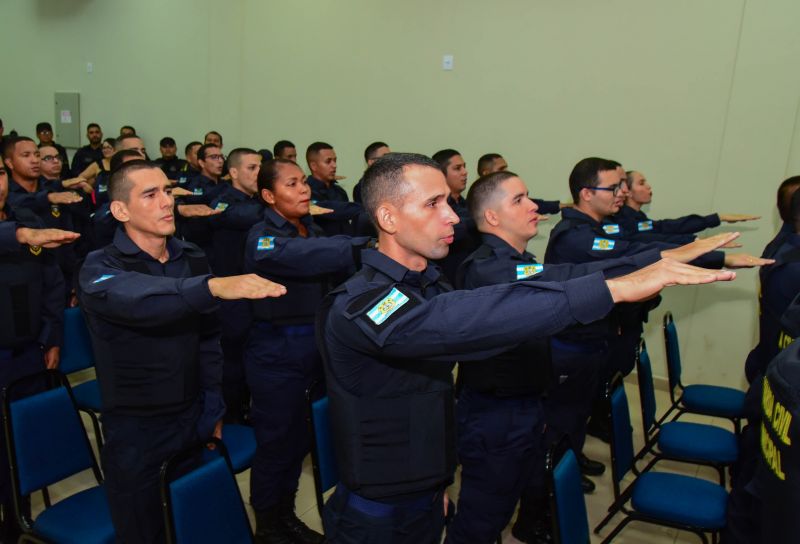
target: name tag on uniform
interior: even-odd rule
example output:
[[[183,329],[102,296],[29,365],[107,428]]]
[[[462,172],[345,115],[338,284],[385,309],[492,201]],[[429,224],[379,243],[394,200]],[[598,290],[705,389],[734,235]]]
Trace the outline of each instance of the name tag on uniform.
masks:
[[[265,236],[263,237],[259,237],[257,243],[257,251],[269,250],[273,250],[275,248],[274,241],[275,237],[271,236]]]
[[[391,292],[371,309],[367,312],[367,316],[371,321],[377,325],[381,325],[396,311],[409,301],[408,297],[396,288],[393,288]]]
[[[192,193],[195,196],[199,196],[203,195],[203,189],[201,188],[195,188]]]
[[[516,265],[516,279],[521,280],[540,273],[543,271],[543,265],[536,263],[531,263],[529,264],[522,264]]]
[[[215,207],[214,209],[217,211],[225,211],[228,207],[229,206],[228,203],[222,202],[218,202]]]
[[[638,231],[642,232],[643,231],[648,231],[653,230],[653,224],[652,220],[648,220],[646,221],[638,222],[637,225]]]
[[[615,241],[603,238],[595,237],[593,243],[592,250],[597,250],[604,251],[613,250],[615,245]]]
[[[608,234],[616,234],[620,233],[620,228],[618,224],[606,224],[602,226],[603,230]]]
[[[114,277],[114,275],[106,274],[102,275],[93,281],[92,283],[95,284],[102,282]]]

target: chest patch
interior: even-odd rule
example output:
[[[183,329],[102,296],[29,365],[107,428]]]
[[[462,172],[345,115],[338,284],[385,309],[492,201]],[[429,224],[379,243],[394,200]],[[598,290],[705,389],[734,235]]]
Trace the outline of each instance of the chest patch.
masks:
[[[536,263],[530,263],[528,264],[520,264],[516,265],[516,279],[521,280],[540,273],[543,271],[543,265]]]
[[[608,251],[613,250],[615,245],[615,241],[603,238],[595,237],[592,246],[592,250]]]
[[[646,221],[638,222],[637,224],[637,228],[640,232],[653,230],[653,224],[652,220],[648,220]]]
[[[603,230],[608,234],[616,234],[620,233],[620,228],[618,224],[606,224],[602,226]]]
[[[257,251],[273,250],[275,247],[274,241],[276,237],[270,236],[264,236],[258,238],[257,245]]]
[[[218,211],[225,211],[229,206],[229,204],[224,202],[218,202],[215,207],[214,209]]]

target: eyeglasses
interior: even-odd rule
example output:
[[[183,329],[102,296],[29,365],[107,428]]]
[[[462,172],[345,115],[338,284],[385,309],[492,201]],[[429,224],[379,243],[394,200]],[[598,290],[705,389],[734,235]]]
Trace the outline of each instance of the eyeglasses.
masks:
[[[59,161],[59,162],[63,161],[59,155],[47,155],[41,157],[41,160],[45,162]]]
[[[216,160],[223,161],[225,158],[225,156],[221,154],[212,154],[206,156],[206,160]]]
[[[622,188],[622,184],[621,182],[608,187],[584,187],[590,190],[611,191],[613,196],[617,196],[620,192]]]

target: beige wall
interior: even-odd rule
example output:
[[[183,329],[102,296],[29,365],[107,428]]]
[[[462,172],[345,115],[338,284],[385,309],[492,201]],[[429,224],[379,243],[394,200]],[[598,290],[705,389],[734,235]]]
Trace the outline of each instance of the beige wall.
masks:
[[[98,121],[110,136],[125,122],[135,125],[153,152],[161,135],[173,135],[181,146],[212,128],[224,133],[226,149],[241,145],[268,147],[281,137],[295,141],[301,149],[317,138],[335,144],[348,189],[361,176],[363,147],[380,138],[396,149],[431,153],[445,146],[462,150],[472,172],[481,153],[501,152],[538,197],[567,199],[566,179],[574,162],[587,155],[607,156],[646,173],[656,189],[650,215],[660,217],[715,211],[762,213],[761,222],[741,226],[746,249],[757,254],[777,227],[773,192],[783,178],[800,170],[800,71],[800,37],[793,27],[800,16],[800,3],[793,0],[610,0],[605,2],[528,0],[479,1],[294,0],[290,2],[261,1],[155,0],[5,0],[0,8],[0,38],[5,76],[0,89],[0,114],[7,128],[30,134],[35,123],[53,116],[53,91],[80,91],[83,123]],[[740,386],[742,361],[754,341],[756,273],[744,270],[734,284],[668,291],[647,329],[655,366],[664,362],[658,326],[663,310],[672,309],[679,321],[687,381],[712,380]],[[542,257],[553,217],[530,247]],[[441,56],[454,54],[455,71],[441,71]],[[94,62],[94,74],[85,73],[88,61]]]

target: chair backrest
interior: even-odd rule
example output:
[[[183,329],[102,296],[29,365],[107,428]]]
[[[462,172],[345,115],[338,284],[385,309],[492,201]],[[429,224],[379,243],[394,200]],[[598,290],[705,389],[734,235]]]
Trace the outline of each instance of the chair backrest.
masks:
[[[224,542],[234,544],[249,544],[253,542],[252,531],[227,453],[222,443],[216,442],[217,456],[171,481],[170,476],[186,459],[180,453],[165,463],[162,469],[162,498],[170,541],[175,544],[210,542]],[[205,445],[197,445],[195,450]]]
[[[667,312],[664,316],[663,321],[663,330],[669,387],[670,396],[673,403],[676,401],[674,397],[676,387],[682,386],[681,381],[682,368],[681,364],[679,343],[677,330],[671,312]]]
[[[337,484],[339,480],[338,471],[335,459],[330,426],[328,397],[326,396],[311,403],[311,408],[314,446],[311,450],[316,472],[318,471],[320,490],[323,494]]]
[[[620,379],[612,386],[609,394],[611,421],[611,453],[612,481],[616,498],[620,496],[620,483],[633,466],[634,454],[631,422],[630,421],[629,407],[623,383]]]
[[[99,470],[70,388],[66,378],[57,371],[47,371],[14,382],[3,390],[4,420],[11,453],[12,480],[17,494],[24,496],[62,480],[86,469],[92,469],[99,482]],[[60,387],[40,392],[15,400],[15,395],[35,380],[54,380],[60,382]]]
[[[655,427],[656,421],[656,400],[653,379],[652,367],[645,341],[641,340],[636,363],[642,415],[643,435],[645,439],[650,436]]]
[[[59,368],[63,374],[68,374],[94,366],[94,357],[90,334],[80,308],[68,308],[64,311],[63,344],[60,355]]]
[[[571,449],[567,449],[553,467],[553,451],[548,458],[548,471],[550,476],[551,494],[554,505],[554,535],[556,544],[589,544],[590,536],[587,513],[581,482],[581,474],[575,454]]]

